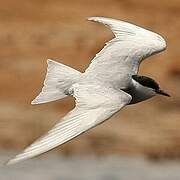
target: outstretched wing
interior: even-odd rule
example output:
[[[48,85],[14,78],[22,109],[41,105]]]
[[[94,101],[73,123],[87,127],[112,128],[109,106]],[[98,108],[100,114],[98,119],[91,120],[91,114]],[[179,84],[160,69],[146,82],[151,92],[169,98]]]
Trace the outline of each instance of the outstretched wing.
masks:
[[[13,164],[23,160],[28,159],[46,152],[60,145],[61,145],[74,138],[86,131],[101,123],[110,117],[131,101],[131,96],[122,91],[117,91],[113,89],[109,88],[103,88],[96,85],[84,85],[74,84],[72,90],[73,94],[76,99],[76,107],[63,118],[61,122],[57,123],[54,128],[53,128],[44,136],[36,141],[31,145],[25,149],[22,153],[18,155],[14,158],[10,160],[7,164]]]
[[[147,57],[158,52],[163,51],[166,47],[166,43],[164,39],[159,35],[155,33],[145,29],[129,23],[118,20],[108,18],[100,17],[91,17],[87,20],[89,20],[101,23],[110,27],[115,36],[115,38],[108,42],[107,42],[105,47],[95,56],[90,65],[85,72],[91,75],[95,78],[99,78],[101,80],[105,79],[107,80],[108,78],[116,83],[116,79],[124,79],[123,75],[132,74],[136,74],[138,71],[140,62]]]

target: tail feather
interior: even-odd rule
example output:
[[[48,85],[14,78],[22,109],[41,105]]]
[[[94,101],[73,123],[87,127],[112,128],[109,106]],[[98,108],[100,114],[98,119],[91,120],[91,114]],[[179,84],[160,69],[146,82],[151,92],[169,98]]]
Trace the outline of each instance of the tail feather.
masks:
[[[32,104],[39,104],[54,101],[66,97],[65,91],[70,88],[71,85],[76,82],[81,73],[78,71],[72,68],[60,63],[56,62],[52,60],[48,59],[47,61],[47,65],[48,64],[46,77],[44,83],[44,87],[43,87],[41,92],[40,93],[31,103]]]

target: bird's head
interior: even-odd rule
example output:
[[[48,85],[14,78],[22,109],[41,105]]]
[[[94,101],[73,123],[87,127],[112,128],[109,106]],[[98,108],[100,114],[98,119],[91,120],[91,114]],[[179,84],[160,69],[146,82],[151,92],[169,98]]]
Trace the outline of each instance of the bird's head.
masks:
[[[161,95],[170,97],[170,95],[162,90],[157,82],[151,78],[145,76],[133,75],[132,78],[144,87],[150,88],[148,89],[153,92],[151,93],[153,94],[154,92],[154,95]]]

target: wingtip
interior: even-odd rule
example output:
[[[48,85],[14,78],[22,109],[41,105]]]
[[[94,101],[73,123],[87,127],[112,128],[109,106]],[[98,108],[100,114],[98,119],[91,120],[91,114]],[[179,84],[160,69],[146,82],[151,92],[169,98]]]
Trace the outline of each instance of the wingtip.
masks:
[[[113,21],[111,20],[116,20],[109,17],[97,16],[91,16],[93,17],[88,17],[87,20],[92,21],[97,21],[98,22],[110,20]]]
[[[51,101],[42,100],[41,96],[40,95],[38,96],[33,100],[31,101],[31,105],[34,105],[43,104]],[[55,100],[54,99],[54,101],[55,101]]]
[[[11,159],[4,163],[5,166],[9,166],[15,164],[17,162],[13,159]]]
[[[35,97],[35,99],[31,101],[31,105],[33,105],[38,104],[38,103],[36,99]]]
[[[91,16],[93,17],[88,17],[87,20],[92,21],[97,21],[97,17],[98,18],[100,17]]]
[[[93,17],[87,17],[86,19],[90,21],[91,21]]]
[[[41,92],[36,98],[31,101],[31,104],[34,105],[46,103],[46,101],[41,101]]]
[[[13,165],[18,163],[21,162],[25,161],[26,160],[30,158],[28,156],[24,157],[21,155],[24,153],[20,153],[22,154],[19,154],[10,159],[3,164],[6,166]]]

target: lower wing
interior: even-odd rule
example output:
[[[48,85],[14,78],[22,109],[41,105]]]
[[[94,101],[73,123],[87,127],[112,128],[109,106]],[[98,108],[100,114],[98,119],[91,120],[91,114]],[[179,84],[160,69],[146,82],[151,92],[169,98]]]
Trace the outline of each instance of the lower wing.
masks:
[[[21,153],[14,158],[7,162],[7,164],[12,164],[28,159],[46,152],[54,148],[67,142],[81,134],[86,131],[101,123],[110,117],[131,101],[131,96],[122,91],[117,91],[113,89],[109,88],[104,88],[92,85],[82,85],[76,84],[72,89],[74,93],[74,97],[76,98],[76,107],[71,111],[63,118],[61,122],[57,123],[49,132],[29,146]]]

